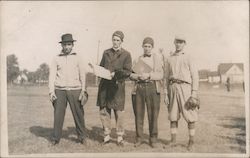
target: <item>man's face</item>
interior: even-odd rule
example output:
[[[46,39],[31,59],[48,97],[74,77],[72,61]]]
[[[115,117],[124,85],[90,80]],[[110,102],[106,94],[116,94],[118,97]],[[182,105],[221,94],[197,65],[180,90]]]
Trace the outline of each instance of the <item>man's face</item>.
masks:
[[[120,38],[117,36],[113,36],[112,38],[113,48],[117,48],[115,49],[120,48],[122,42]]]
[[[151,44],[145,43],[147,44],[145,44],[142,46],[144,51],[144,54],[151,54],[151,51],[153,48]]]
[[[73,46],[73,42],[65,42],[61,44],[63,49],[63,53],[68,54],[71,52],[74,45]]]
[[[174,45],[175,43],[176,50],[179,51],[183,50],[184,47],[186,43],[184,42],[186,41],[180,40],[175,40]]]

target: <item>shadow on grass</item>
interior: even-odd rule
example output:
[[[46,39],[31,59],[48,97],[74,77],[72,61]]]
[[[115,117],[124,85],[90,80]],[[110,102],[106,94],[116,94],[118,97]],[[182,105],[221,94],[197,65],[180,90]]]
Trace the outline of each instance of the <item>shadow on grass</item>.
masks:
[[[31,127],[30,128],[30,132],[38,137],[40,137],[44,138],[48,141],[50,141],[52,137],[53,129],[54,128],[50,128],[38,126],[33,126]],[[77,142],[77,134],[75,128],[76,127],[67,127],[67,129],[62,131],[62,137],[60,138],[66,139],[68,140]],[[86,130],[87,136],[91,139],[95,141],[101,142],[102,140],[102,136],[100,134],[102,131],[102,129],[98,127],[93,127],[91,130],[87,129]],[[73,136],[71,135],[75,135],[75,137]]]
[[[44,138],[48,141],[50,141],[52,136],[53,130],[53,128],[50,128],[38,126],[33,126],[31,127],[30,128],[30,132],[38,137],[40,137]],[[93,141],[98,141],[96,142],[102,143],[103,141],[103,128],[95,126],[94,126],[90,129],[86,129],[86,132],[89,139]],[[75,127],[67,127],[67,130],[63,130],[62,134],[62,138],[68,140],[77,142],[77,135],[75,129]],[[135,141],[135,131],[127,130],[125,130],[124,140],[129,143],[134,143]],[[145,144],[148,144],[149,135],[148,134],[144,134],[143,139]],[[171,142],[168,140],[159,139],[159,143],[161,143],[167,145]],[[116,131],[114,128],[111,131],[111,137],[113,138],[117,138]],[[75,137],[73,136],[71,135],[75,135]]]
[[[221,118],[221,121],[226,121],[229,123],[221,124],[216,124],[221,127],[233,130],[236,129],[240,129],[234,133],[236,134],[234,135],[228,136],[222,135],[217,136],[220,137],[224,139],[226,139],[230,142],[236,142],[239,146],[240,147],[231,146],[230,148],[233,150],[237,150],[244,153],[246,152],[246,130],[245,117],[232,117],[228,116],[230,117]]]
[[[33,126],[29,128],[30,132],[38,137],[42,137],[48,140],[48,141],[50,140],[53,129],[51,128],[47,128],[39,126]]]
[[[54,128],[50,128],[38,126],[33,126],[31,127],[30,128],[30,132],[38,137],[40,137],[44,138],[48,141],[50,141],[52,137],[53,129]],[[76,133],[73,127],[68,127],[67,130],[63,130],[62,133],[62,138],[68,139],[76,141],[76,138],[70,137],[70,135]]]

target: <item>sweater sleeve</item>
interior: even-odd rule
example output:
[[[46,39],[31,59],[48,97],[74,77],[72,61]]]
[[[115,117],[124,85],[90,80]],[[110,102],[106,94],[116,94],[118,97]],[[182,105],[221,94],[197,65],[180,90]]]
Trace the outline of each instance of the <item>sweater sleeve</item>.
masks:
[[[50,65],[49,70],[49,93],[50,93],[54,92],[55,88],[55,85],[54,85],[56,77],[57,66],[56,62],[56,58],[53,58],[53,59]]]
[[[190,69],[192,84],[191,82],[192,87],[192,91],[197,91],[199,86],[199,77],[198,72],[195,61],[192,57],[189,56],[189,62],[188,60]]]
[[[85,61],[79,61],[78,59],[79,71],[79,75],[82,89],[83,90],[87,91],[86,90],[86,68],[84,68],[88,66],[87,65]]]

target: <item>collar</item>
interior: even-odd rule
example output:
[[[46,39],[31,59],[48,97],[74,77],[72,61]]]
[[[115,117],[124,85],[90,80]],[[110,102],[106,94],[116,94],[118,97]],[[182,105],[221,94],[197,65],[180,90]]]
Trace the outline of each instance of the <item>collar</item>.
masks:
[[[144,58],[149,57],[153,56],[151,55],[153,54],[143,54],[143,56]]]
[[[122,48],[120,46],[120,48],[115,50],[114,48],[111,48],[112,52],[111,50],[112,54],[116,53],[114,54],[120,55],[122,52]]]
[[[114,52],[117,52],[121,50],[121,47],[117,48],[117,49],[112,47],[112,50],[113,48]]]
[[[184,51],[176,52],[176,51],[171,55],[176,56],[185,54],[185,52]]]
[[[72,55],[76,55],[76,54],[73,50],[69,53],[71,54],[65,54],[61,51],[59,55],[57,56],[65,56]]]

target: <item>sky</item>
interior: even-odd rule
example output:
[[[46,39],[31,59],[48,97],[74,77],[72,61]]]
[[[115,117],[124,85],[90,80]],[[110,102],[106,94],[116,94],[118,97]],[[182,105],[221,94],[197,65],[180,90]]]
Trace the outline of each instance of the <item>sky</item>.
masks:
[[[11,54],[15,54],[18,58],[19,65],[21,69],[26,69],[30,71],[35,71],[41,63],[45,62],[49,64],[54,56],[60,52],[61,48],[59,42],[63,33],[72,33],[75,40],[76,40],[74,48],[84,62],[90,62],[99,63],[104,50],[110,48],[112,44],[111,38],[114,31],[119,30],[123,31],[125,35],[123,47],[131,53],[133,60],[143,53],[142,47],[142,42],[145,37],[149,36],[153,38],[155,42],[154,52],[158,52],[159,48],[163,48],[166,56],[174,49],[173,39],[177,35],[182,35],[186,37],[187,43],[185,51],[192,55],[199,69],[205,69],[216,70],[219,63],[232,62],[240,62],[249,63],[249,5],[248,1],[145,1],[106,1],[102,2],[92,1],[42,1],[38,2],[26,1],[2,1],[0,6],[1,20],[1,52],[7,55]],[[98,52],[98,40],[100,43]]]

